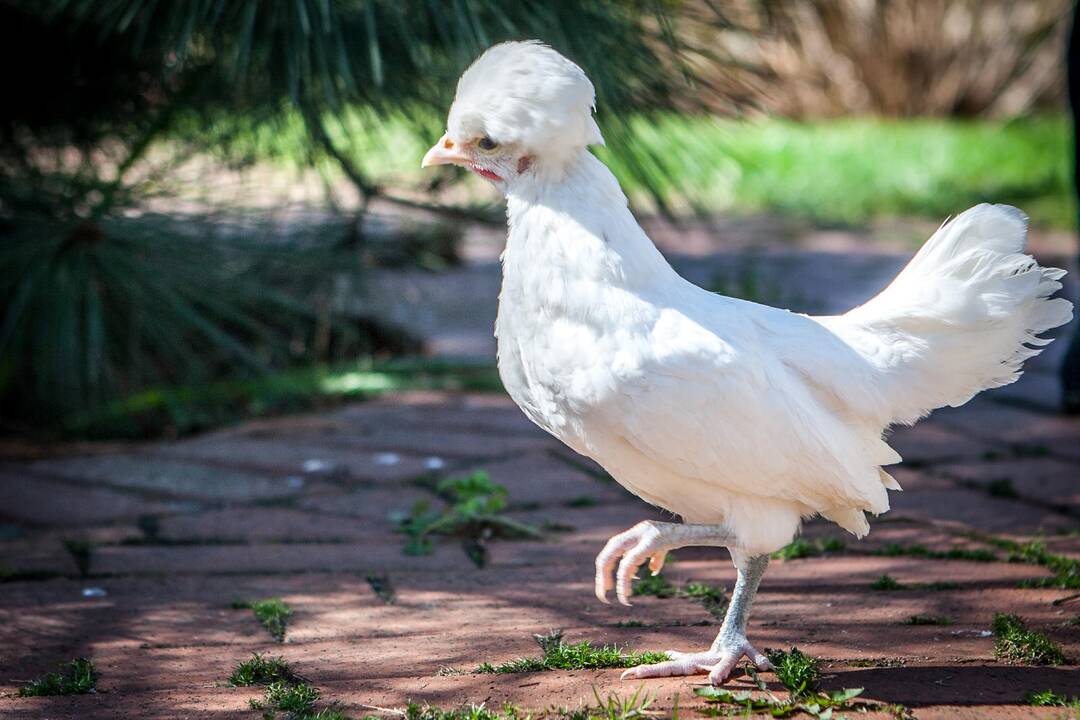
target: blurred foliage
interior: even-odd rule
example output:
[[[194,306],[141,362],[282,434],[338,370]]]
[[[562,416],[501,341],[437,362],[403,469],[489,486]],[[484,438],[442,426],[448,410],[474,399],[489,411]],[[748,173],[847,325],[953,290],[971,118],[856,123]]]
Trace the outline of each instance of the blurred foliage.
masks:
[[[408,390],[434,390],[495,392],[502,389],[496,368],[488,364],[472,364],[405,357],[392,360],[354,362],[333,366],[311,365],[261,374],[257,376],[147,388],[63,419],[59,429],[70,436],[99,438],[108,437],[136,438],[185,435],[242,419],[329,406],[341,401],[363,399],[389,392]]]
[[[826,223],[861,223],[882,215],[913,215],[941,219],[984,200],[1020,205],[1036,224],[1070,229],[1075,223],[1069,161],[1071,130],[1062,114],[1004,120],[910,119],[855,118],[798,122],[780,119],[736,120],[668,113],[648,117],[634,116],[627,121],[629,142],[621,148],[601,148],[596,151],[611,168],[636,204],[648,210],[653,192],[660,195],[667,207],[680,212],[779,212]],[[354,161],[379,184],[422,190],[431,178],[414,161],[427,148],[426,139],[412,134],[396,115],[375,119],[351,108],[338,117],[355,145]],[[281,167],[296,168],[304,163],[303,130],[296,122],[289,131],[275,132],[257,123],[221,118],[215,132],[229,137],[233,153],[263,156]],[[456,199],[489,197],[482,182],[470,178],[453,192]],[[642,185],[626,165],[644,168],[650,183]]]
[[[269,4],[258,0],[15,0],[0,7],[0,24],[9,30],[7,50],[10,67],[42,56],[47,73],[38,75],[34,65],[5,102],[17,107],[0,131],[14,158],[25,161],[44,145],[100,149],[106,140],[126,147],[111,174],[118,182],[145,149],[145,141],[167,128],[199,148],[214,147],[223,138],[203,135],[203,129],[221,115],[248,117],[272,124],[298,116],[304,127],[308,153],[333,157],[366,198],[380,192],[341,150],[350,135],[336,132],[334,117],[349,105],[381,115],[391,114],[429,137],[449,105],[459,74],[483,49],[500,40],[540,37],[584,66],[596,84],[599,101],[608,111],[604,126],[613,141],[620,136],[620,120],[632,112],[667,106],[684,71],[662,2],[594,0],[575,3],[503,3],[492,0],[447,4],[433,0],[286,0]],[[108,193],[97,193],[89,211],[108,208]],[[70,84],[80,90],[72,100],[48,99],[66,92]],[[26,45],[16,33],[28,33],[38,44]],[[79,162],[80,175],[93,176],[93,169]]]
[[[361,215],[372,196],[389,197],[352,158],[356,125],[391,116],[409,135],[435,136],[462,68],[489,44],[508,38],[543,37],[590,69],[615,138],[621,117],[665,104],[681,71],[661,5],[652,2],[504,3],[489,0],[448,5],[434,0],[286,0],[270,3],[253,0],[11,0],[0,4],[0,60],[19,71],[8,86],[0,122],[0,391],[5,428],[49,427],[94,432],[87,418],[100,418],[145,388],[242,381],[286,368],[409,349],[342,304],[356,291],[374,254],[363,222],[351,219],[317,237],[270,238],[262,227],[211,232],[217,221],[143,214],[147,200],[175,193],[175,170],[192,157],[211,155],[235,165],[264,159],[259,141],[242,149],[231,140],[252,124],[270,135],[294,132],[294,155],[304,166],[332,162],[359,190]],[[453,234],[419,233],[379,257],[388,264],[419,262],[435,267],[453,261]]]
[[[633,121],[634,151],[639,148],[671,164],[658,173],[680,171],[683,183],[669,191],[693,207],[717,211],[777,211],[827,222],[859,223],[878,215],[922,215],[941,219],[982,201],[1005,202],[1021,206],[1038,223],[1072,228],[1074,216],[1069,163],[1070,130],[1064,117],[1028,118],[1006,121],[911,120],[895,121],[866,118],[800,123],[789,121],[738,122],[670,115],[660,119]],[[643,189],[626,176],[623,187],[633,196],[643,196]],[[603,154],[621,176],[621,155]]]
[[[65,231],[56,223],[25,221],[16,225],[0,247],[0,306],[4,307],[0,335],[0,395],[8,417],[41,426],[70,425],[79,415],[152,385],[195,385],[223,378],[240,378],[291,365],[416,349],[352,316],[333,298],[337,275],[360,271],[355,253],[344,252],[331,240],[312,238],[303,246],[294,236],[284,245],[263,236],[258,242],[243,234],[206,236],[203,225],[150,214],[139,219],[102,218],[98,223],[86,221]]]

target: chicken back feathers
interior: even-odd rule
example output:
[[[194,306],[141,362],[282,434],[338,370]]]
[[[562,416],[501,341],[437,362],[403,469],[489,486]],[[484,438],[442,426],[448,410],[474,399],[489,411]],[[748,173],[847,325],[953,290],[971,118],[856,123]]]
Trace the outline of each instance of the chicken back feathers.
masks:
[[[881,513],[890,507],[886,490],[900,487],[881,467],[901,461],[882,438],[890,424],[912,421],[936,406],[964,401],[977,391],[1016,379],[1020,363],[1046,342],[1036,335],[1069,319],[1071,304],[1049,298],[1063,272],[1042,268],[1021,252],[1025,231],[1021,216],[1012,208],[979,206],[946,224],[889,287],[873,300],[843,316],[816,318],[710,293],[683,280],[671,269],[633,219],[612,175],[587,152],[554,188],[549,184],[508,195],[510,224],[497,329],[502,377],[510,394],[535,422],[598,462],[633,493],[690,521],[728,524],[748,552],[769,552],[789,542],[803,517],[822,514],[860,537],[870,530],[864,512]]]

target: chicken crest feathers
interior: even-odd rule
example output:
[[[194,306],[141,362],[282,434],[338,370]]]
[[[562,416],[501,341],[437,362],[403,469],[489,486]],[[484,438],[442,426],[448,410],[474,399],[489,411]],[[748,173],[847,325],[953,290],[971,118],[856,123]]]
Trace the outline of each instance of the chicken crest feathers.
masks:
[[[546,156],[563,155],[592,144],[603,144],[603,138],[592,114],[595,107],[595,88],[580,67],[540,41],[533,40],[522,42],[505,42],[487,49],[460,77],[454,102],[449,112],[448,127],[450,136],[461,142],[485,135],[499,143],[517,143],[533,151],[542,151]]]

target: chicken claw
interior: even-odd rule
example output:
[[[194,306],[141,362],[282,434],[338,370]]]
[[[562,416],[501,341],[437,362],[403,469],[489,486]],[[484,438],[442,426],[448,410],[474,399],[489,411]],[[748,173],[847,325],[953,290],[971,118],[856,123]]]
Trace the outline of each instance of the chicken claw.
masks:
[[[669,523],[659,523],[651,521],[643,521],[626,531],[611,538],[596,559],[595,593],[598,599],[607,604],[607,593],[614,588],[619,602],[627,607],[631,605],[627,598],[632,594],[632,583],[638,568],[647,561],[651,572],[655,575],[662,569],[667,553],[676,546],[667,540]],[[613,575],[617,563],[619,568]]]
[[[757,670],[762,671],[772,670],[772,666],[765,655],[756,650],[744,637],[719,648],[715,647],[706,652],[687,653],[670,650],[666,651],[671,660],[653,664],[632,667],[622,673],[621,679],[636,679],[703,674],[708,674],[711,685],[718,685],[728,679],[740,659],[745,656],[750,660]]]

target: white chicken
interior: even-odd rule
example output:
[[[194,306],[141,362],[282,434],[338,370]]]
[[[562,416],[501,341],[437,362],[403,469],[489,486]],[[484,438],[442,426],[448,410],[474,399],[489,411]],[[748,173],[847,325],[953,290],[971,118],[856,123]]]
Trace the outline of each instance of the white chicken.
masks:
[[[913,423],[936,407],[961,405],[979,391],[1015,381],[1023,363],[1049,341],[1039,334],[1070,321],[1072,305],[1051,297],[1065,271],[1041,267],[1025,253],[1026,217],[1014,207],[979,205],[942,226],[887,288],[865,304],[841,316],[812,317],[710,293],[678,277],[634,219],[615,177],[587,148],[604,142],[593,117],[595,89],[579,67],[539,41],[496,44],[472,64],[459,81],[446,133],[423,159],[422,166],[457,163],[488,179],[506,196],[509,227],[496,329],[500,375],[511,397],[536,424],[607,469],[620,484],[643,499],[680,516],[684,523],[643,522],[611,539],[596,559],[595,593],[603,602],[611,589],[625,605],[639,565],[658,573],[669,550],[691,545],[728,547],[737,569],[737,580],[726,618],[712,648],[703,652],[669,652],[669,661],[629,669],[624,676],[645,677],[708,673],[713,684],[725,681],[743,655],[762,670],[769,662],[746,638],[749,610],[771,553],[793,540],[803,518],[821,515],[860,537],[870,531],[866,516],[889,510],[888,490],[901,488],[882,467],[902,460],[883,438],[890,425]]]

